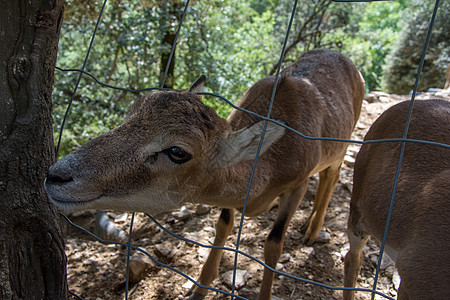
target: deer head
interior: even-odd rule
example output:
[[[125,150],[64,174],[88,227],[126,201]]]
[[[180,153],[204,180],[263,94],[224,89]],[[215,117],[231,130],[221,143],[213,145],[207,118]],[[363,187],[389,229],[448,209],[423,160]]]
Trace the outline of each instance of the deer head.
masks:
[[[118,127],[88,142],[80,148],[67,155],[50,167],[45,184],[46,190],[52,202],[60,208],[67,211],[89,209],[108,209],[157,213],[173,209],[187,201],[200,202],[216,191],[208,189],[209,184],[220,177],[214,175],[238,163],[255,158],[264,123],[261,121],[237,131],[233,131],[229,123],[218,115],[213,109],[203,104],[200,96],[206,77],[202,75],[188,91],[162,91],[154,92],[137,100],[125,121]],[[262,153],[283,135],[285,129],[269,122],[263,144]]]

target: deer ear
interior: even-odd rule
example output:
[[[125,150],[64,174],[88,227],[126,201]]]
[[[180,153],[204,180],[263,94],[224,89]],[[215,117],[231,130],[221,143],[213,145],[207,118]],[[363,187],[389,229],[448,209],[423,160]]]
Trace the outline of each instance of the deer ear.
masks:
[[[204,83],[206,82],[206,77],[205,75],[201,75],[192,85],[189,89],[188,91],[194,93],[198,93],[203,92]]]
[[[223,167],[229,165],[242,161],[255,159],[259,145],[265,121],[260,121],[246,128],[233,132],[227,137],[219,148],[218,159],[217,163],[219,167]],[[264,153],[268,148],[283,136],[285,132],[285,128],[269,121],[265,134],[260,154]]]

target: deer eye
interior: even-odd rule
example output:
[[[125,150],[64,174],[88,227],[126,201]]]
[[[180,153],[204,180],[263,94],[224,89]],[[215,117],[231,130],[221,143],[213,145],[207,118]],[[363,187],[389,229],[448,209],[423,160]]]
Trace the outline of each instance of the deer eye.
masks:
[[[174,146],[169,148],[164,151],[165,153],[171,161],[175,163],[180,164],[184,163],[188,161],[192,158],[192,155],[181,148],[176,146]]]

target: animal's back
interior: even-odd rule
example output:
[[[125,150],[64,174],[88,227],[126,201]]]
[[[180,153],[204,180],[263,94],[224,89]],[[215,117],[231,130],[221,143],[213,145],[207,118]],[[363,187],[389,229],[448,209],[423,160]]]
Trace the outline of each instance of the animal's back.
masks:
[[[346,127],[342,131],[351,131],[359,116],[364,92],[364,80],[354,64],[346,57],[337,51],[325,49],[319,49],[307,52],[294,63],[283,70],[278,80],[276,93],[273,105],[272,118],[280,118],[287,121],[288,125],[303,133],[319,136],[330,136],[334,133],[326,131],[332,127],[340,129]],[[265,116],[268,112],[269,102],[275,81],[275,77],[269,77],[259,81],[249,89],[237,105]],[[229,117],[232,125],[235,129],[244,127],[258,120],[258,118],[236,110]],[[331,125],[326,124],[330,117],[337,121],[342,120],[345,122]],[[333,137],[344,137],[337,131]],[[316,128],[326,128],[318,133]]]
[[[336,105],[342,104],[341,98],[346,97],[353,99],[353,103],[352,111],[355,116],[355,123],[358,118],[361,107],[361,102],[364,95],[364,80],[360,73],[356,68],[352,61],[341,53],[337,51],[326,49],[316,49],[306,53],[298,60],[293,64],[288,67],[282,72],[282,76],[291,76],[305,79],[315,86],[321,95],[327,98],[328,103]]]
[[[331,50],[314,50],[305,54],[296,62],[282,71],[278,80],[276,92],[270,117],[283,120],[287,125],[303,134],[314,137],[329,137],[346,139],[350,137],[359,116],[364,94],[364,81],[361,75],[352,62],[339,52]],[[344,155],[347,144],[338,142],[318,141],[304,139],[292,132],[287,131],[285,135],[266,152],[262,159],[261,164],[287,165],[284,169],[269,167],[274,170],[273,178],[278,178],[282,181],[287,181],[286,177],[297,178],[302,178],[325,168]],[[257,113],[266,117],[275,80],[273,76],[259,81],[249,89],[237,104],[240,107]],[[250,125],[260,120],[259,118],[235,109],[230,115],[228,120],[235,131]],[[290,162],[281,163],[282,159]]]
[[[450,197],[439,197],[439,201],[445,201],[446,205],[437,210],[433,199],[439,195],[434,192],[440,183],[449,182],[450,152],[449,148],[408,142],[405,148],[396,195],[398,199],[392,225],[396,229],[391,236],[393,246],[396,242],[395,234],[404,234],[414,229],[414,223],[420,220],[410,220],[409,216],[426,217],[432,222],[440,219],[439,215],[445,211],[450,216]],[[358,201],[359,193],[368,188],[369,192],[364,192],[364,199],[360,200],[366,207],[363,211],[381,210],[386,217],[392,189],[392,183],[395,177],[396,169],[401,146],[400,142],[365,144],[358,155],[357,163],[355,167],[355,200]],[[450,144],[450,103],[446,101],[416,101],[408,130],[408,138]],[[372,140],[384,138],[402,138],[409,106],[409,102],[402,102],[389,109],[373,124],[365,140]],[[370,213],[366,213],[368,230],[378,238],[383,235],[383,231],[378,228],[386,221]],[[446,184],[440,187],[450,196],[450,185]],[[382,176],[377,172],[373,170],[382,170]],[[446,229],[450,232],[450,220]],[[358,160],[365,163],[359,164]],[[437,218],[432,218],[435,213]],[[373,226],[368,224],[378,224]]]

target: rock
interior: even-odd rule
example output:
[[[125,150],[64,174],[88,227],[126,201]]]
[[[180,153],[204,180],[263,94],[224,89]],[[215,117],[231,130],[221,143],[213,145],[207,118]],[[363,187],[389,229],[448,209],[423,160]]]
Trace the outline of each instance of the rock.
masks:
[[[372,91],[371,93],[377,96],[378,97],[388,97],[391,95],[387,93],[386,92],[378,91]]]
[[[251,290],[246,288],[242,288],[239,292],[239,296],[249,299],[255,299],[257,298],[259,294],[259,290]],[[280,297],[274,296],[272,295],[271,300],[283,300],[285,299]]]
[[[329,243],[331,240],[331,234],[326,231],[320,231],[320,232],[317,239],[314,241],[317,243]]]
[[[390,257],[385,253],[384,252],[381,264],[381,270],[384,270],[388,268],[389,267],[394,265],[394,263]]]
[[[197,205],[195,213],[197,215],[203,215],[209,213],[210,209],[210,207],[202,204],[198,204],[200,205]]]
[[[390,266],[392,266],[394,263],[385,252],[383,255],[383,257],[381,263],[380,270],[384,270]],[[376,252],[374,253],[369,254],[371,262],[376,266],[378,262],[379,257],[379,253]]]
[[[347,243],[343,245],[339,250],[339,254],[342,259],[345,258],[345,257],[349,250],[349,244]]]
[[[196,241],[203,241],[206,239],[205,232],[186,232],[184,235],[185,238],[189,240]],[[187,241],[185,242],[189,245],[193,245],[193,244]]]
[[[343,189],[344,187],[347,191],[352,192],[352,182],[348,181],[346,182],[342,182]]]
[[[99,263],[93,258],[90,258],[86,259],[82,262],[84,266],[85,264],[85,266],[88,265],[96,265]]]
[[[377,91],[373,91],[364,95],[364,100],[368,102],[369,103],[373,103],[382,102],[381,99],[382,97],[386,97],[389,95],[386,93]]]
[[[182,206],[178,212],[173,212],[172,215],[175,219],[182,221],[183,220],[189,219],[193,214],[186,206]]]
[[[401,280],[397,270],[395,270],[392,278],[392,281],[396,290],[398,291],[400,284]]]
[[[189,280],[185,282],[182,286],[184,289],[190,290],[194,285],[195,284],[191,281]]]
[[[389,278],[393,278],[393,276],[396,270],[394,266],[393,265],[388,267],[385,270],[385,275]]]
[[[211,249],[203,247],[199,247],[197,257],[200,263],[205,263],[209,255]]]
[[[344,162],[347,166],[352,167],[353,167],[355,163],[355,159],[354,157],[349,155],[345,155],[344,160]]]
[[[235,289],[239,289],[246,285],[246,283],[249,277],[249,273],[245,270],[238,270],[240,269],[236,270],[235,285]],[[233,269],[222,274],[222,279],[225,284],[230,288],[232,288],[233,276]]]
[[[313,255],[315,251],[313,247],[302,247],[301,252],[306,254],[309,255]]]
[[[379,99],[379,102],[384,103],[388,103],[390,102],[390,98],[386,96],[381,96],[377,99]]]
[[[352,157],[356,157],[356,156],[359,151],[361,147],[360,145],[352,144],[350,144],[347,149],[347,155],[351,155]],[[366,128],[365,125],[362,129]]]
[[[214,227],[210,226],[206,226],[202,229],[205,231],[211,233],[215,235],[215,231]]]
[[[117,223],[124,223],[126,222],[128,217],[128,213],[124,212],[126,213],[116,214],[113,215],[114,219],[114,222]]]
[[[156,245],[154,249],[154,253],[158,258],[159,259],[164,261],[167,262],[172,255],[171,254],[171,249],[169,249],[160,245]]]
[[[290,261],[291,259],[291,255],[288,253],[282,253],[279,259],[280,264],[281,263],[285,263]]]
[[[377,96],[372,93],[368,93],[364,95],[364,100],[368,102],[368,103],[372,103],[376,100]]]
[[[368,102],[369,103],[376,103],[380,102],[383,103],[388,103],[390,100],[390,95],[384,92],[377,91],[373,91],[369,93],[368,93],[364,96],[364,100]]]
[[[153,264],[146,256],[138,255],[134,255],[130,257],[129,264],[129,282],[132,283],[136,283],[142,280],[149,272]]]
[[[378,262],[378,256],[376,255],[370,255],[370,260],[374,266],[376,266]]]
[[[255,290],[251,290],[247,288],[242,288],[239,292],[239,296],[241,296],[248,299],[256,299],[258,297],[259,291]]]

